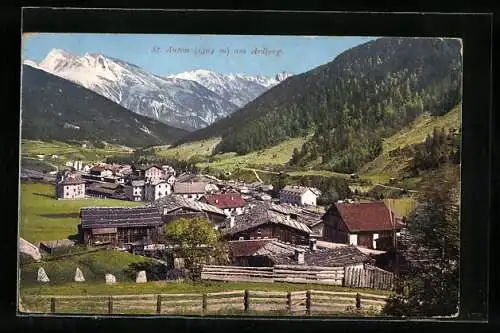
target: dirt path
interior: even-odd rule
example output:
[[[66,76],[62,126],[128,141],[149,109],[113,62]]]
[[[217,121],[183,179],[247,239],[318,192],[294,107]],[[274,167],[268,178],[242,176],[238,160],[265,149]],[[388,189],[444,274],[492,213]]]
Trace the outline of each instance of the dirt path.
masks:
[[[398,190],[403,191],[404,189],[402,188],[391,186],[381,184],[377,183],[378,184],[374,184],[374,188],[376,186],[380,186],[385,188]],[[418,191],[414,190],[406,190],[407,192],[412,193],[418,193]]]

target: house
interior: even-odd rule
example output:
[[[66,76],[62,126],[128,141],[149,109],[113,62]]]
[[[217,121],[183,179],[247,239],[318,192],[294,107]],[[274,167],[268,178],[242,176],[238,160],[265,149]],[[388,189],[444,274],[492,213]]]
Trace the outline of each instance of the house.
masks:
[[[81,241],[85,244],[92,245],[108,244],[114,246],[122,247],[124,244],[138,242],[142,243],[157,242],[160,234],[163,223],[160,212],[154,207],[148,207],[104,207],[80,208],[80,218],[79,233]]]
[[[285,203],[295,204],[300,206],[307,205],[315,206],[318,195],[316,191],[314,191],[307,187],[299,186],[295,186],[287,185],[279,192],[279,196],[280,202]]]
[[[154,201],[151,205],[157,208],[163,217],[164,223],[169,223],[174,220],[185,217],[185,218],[206,217],[214,226],[217,229],[225,225],[229,217],[223,210],[209,204],[185,198],[181,195],[172,194]]]
[[[146,201],[154,201],[171,194],[171,185],[165,181],[156,181],[154,182],[150,182],[146,183],[144,188],[145,192],[145,196],[144,197]]]
[[[112,198],[119,199],[128,200],[127,195],[127,191],[125,186],[120,184],[104,182],[95,182],[88,185],[86,189],[86,194],[90,196],[101,198]]]
[[[379,238],[392,238],[396,232],[400,231],[403,226],[399,219],[386,205],[382,200],[378,202],[360,203],[339,203],[331,205],[322,218],[324,224],[323,239],[329,242],[351,244],[374,249],[378,249],[376,240]]]
[[[145,181],[143,180],[131,180],[130,182],[130,186],[127,187],[127,195],[129,199],[129,200],[136,201],[140,201],[144,200],[145,196],[145,191],[144,189],[145,185]]]
[[[363,268],[365,264],[371,264],[375,261],[369,255],[362,253],[359,249],[354,246],[349,246],[334,248],[321,247],[317,245],[315,239],[310,239],[309,244],[305,245],[293,245],[284,243],[276,239],[259,239],[255,240],[237,240],[228,242],[229,254],[232,265],[252,267],[272,267],[275,265],[299,265],[329,267],[348,267]]]
[[[248,239],[257,239],[266,237],[271,238],[276,238],[281,241],[296,244],[307,244],[311,231],[307,225],[291,218],[289,215],[282,214],[270,209],[268,203],[262,203],[260,204],[247,207],[245,214],[234,217],[230,220],[229,228],[223,229],[222,234],[224,238],[229,240]]]
[[[312,236],[318,239],[322,239],[323,222],[322,218],[324,211],[321,215],[322,210],[318,206],[314,206],[314,210],[309,209],[302,206],[296,206],[289,204],[277,204],[273,203],[269,208],[279,213],[287,215],[291,218],[304,224],[310,228],[312,233],[311,236]]]
[[[212,194],[206,195],[200,198],[199,201],[207,203],[216,207],[223,210],[227,215],[239,215],[243,214],[246,203],[242,196],[236,193],[226,193],[222,194]]]
[[[68,173],[68,174],[64,175],[60,175],[60,179],[56,183],[56,199],[81,199],[85,198],[86,188],[86,183],[83,179],[78,176],[74,175]]]
[[[89,174],[91,175],[103,178],[109,178],[113,177],[113,171],[110,169],[106,167],[102,166],[95,166],[91,168],[90,167]]]
[[[207,183],[203,182],[186,182],[188,183],[180,182],[176,182],[173,189],[173,193],[180,195],[185,198],[190,199],[200,199],[203,195],[207,193]]]
[[[163,172],[162,168],[156,165],[143,165],[139,166],[134,166],[133,168],[134,174],[140,178],[145,180],[147,182],[159,182],[163,176]]]

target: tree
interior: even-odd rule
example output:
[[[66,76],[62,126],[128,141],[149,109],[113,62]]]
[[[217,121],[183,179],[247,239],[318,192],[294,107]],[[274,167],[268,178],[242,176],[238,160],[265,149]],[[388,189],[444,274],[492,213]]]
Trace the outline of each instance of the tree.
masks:
[[[221,239],[218,231],[214,229],[209,220],[205,218],[196,218],[192,219],[186,218],[181,218],[169,224],[165,227],[165,242],[172,245],[177,246],[176,255],[184,259],[185,263],[185,267],[189,270],[189,278],[194,281],[199,280],[201,276],[201,269],[203,264],[208,263],[215,262],[222,265],[226,260],[224,244]]]
[[[441,171],[436,178],[442,180],[423,189],[419,207],[408,217],[407,226],[407,237],[402,243],[403,253],[409,265],[407,272],[398,278],[397,284],[406,286],[404,296],[391,297],[385,309],[387,315],[443,316],[455,314],[458,310],[459,276],[458,272],[459,250],[459,184],[457,175]]]

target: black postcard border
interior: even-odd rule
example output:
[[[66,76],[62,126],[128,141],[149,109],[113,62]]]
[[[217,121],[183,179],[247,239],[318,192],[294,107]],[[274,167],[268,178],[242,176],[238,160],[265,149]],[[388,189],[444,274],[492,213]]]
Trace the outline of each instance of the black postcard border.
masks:
[[[461,288],[461,307],[459,317],[449,321],[486,321],[488,312],[489,246],[491,203],[491,134],[494,127],[491,109],[492,14],[433,14],[429,13],[293,12],[263,11],[137,10],[25,8],[22,12],[23,32],[150,33],[233,34],[278,35],[318,35],[432,37],[454,37],[463,39],[464,71],[462,159]],[[125,317],[111,319],[86,317],[30,317],[17,317],[15,326],[24,329],[76,330],[89,331],[93,329],[142,330],[153,328],[194,330],[205,329],[215,330],[266,329],[298,330],[302,328],[327,329],[346,327],[354,325],[363,330],[373,328],[374,320],[304,319],[234,318],[227,320],[220,318],[188,318],[176,317],[151,319],[149,318]],[[13,174],[18,174],[19,120],[15,121],[14,113],[14,121],[9,123],[4,132],[10,145],[7,150],[7,170]],[[8,290],[7,308],[1,312],[5,315],[16,315],[16,270],[8,270],[14,273],[7,276],[12,286]],[[377,321],[377,328],[417,326],[421,329],[435,324],[428,321],[391,321]],[[7,226],[8,234],[2,246],[11,251],[13,262],[17,264],[17,227]],[[10,76],[13,86],[20,84],[20,32],[13,44],[18,46],[17,67]],[[11,96],[14,107],[19,107],[19,89],[14,88]],[[17,220],[17,195],[8,212]],[[18,179],[10,178],[11,193],[17,193]],[[442,320],[440,325],[445,325],[447,320]]]

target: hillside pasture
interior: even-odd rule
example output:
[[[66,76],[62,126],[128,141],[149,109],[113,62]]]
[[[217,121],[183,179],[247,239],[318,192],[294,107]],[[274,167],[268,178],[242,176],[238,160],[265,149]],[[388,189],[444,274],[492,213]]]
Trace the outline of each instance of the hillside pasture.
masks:
[[[81,207],[98,206],[118,206],[131,207],[141,205],[141,203],[127,201],[107,199],[55,200],[55,186],[50,184],[30,183],[22,183],[20,187],[20,208],[19,231],[20,236],[32,243],[42,241],[65,239],[77,233],[77,226],[79,223],[78,215]]]

